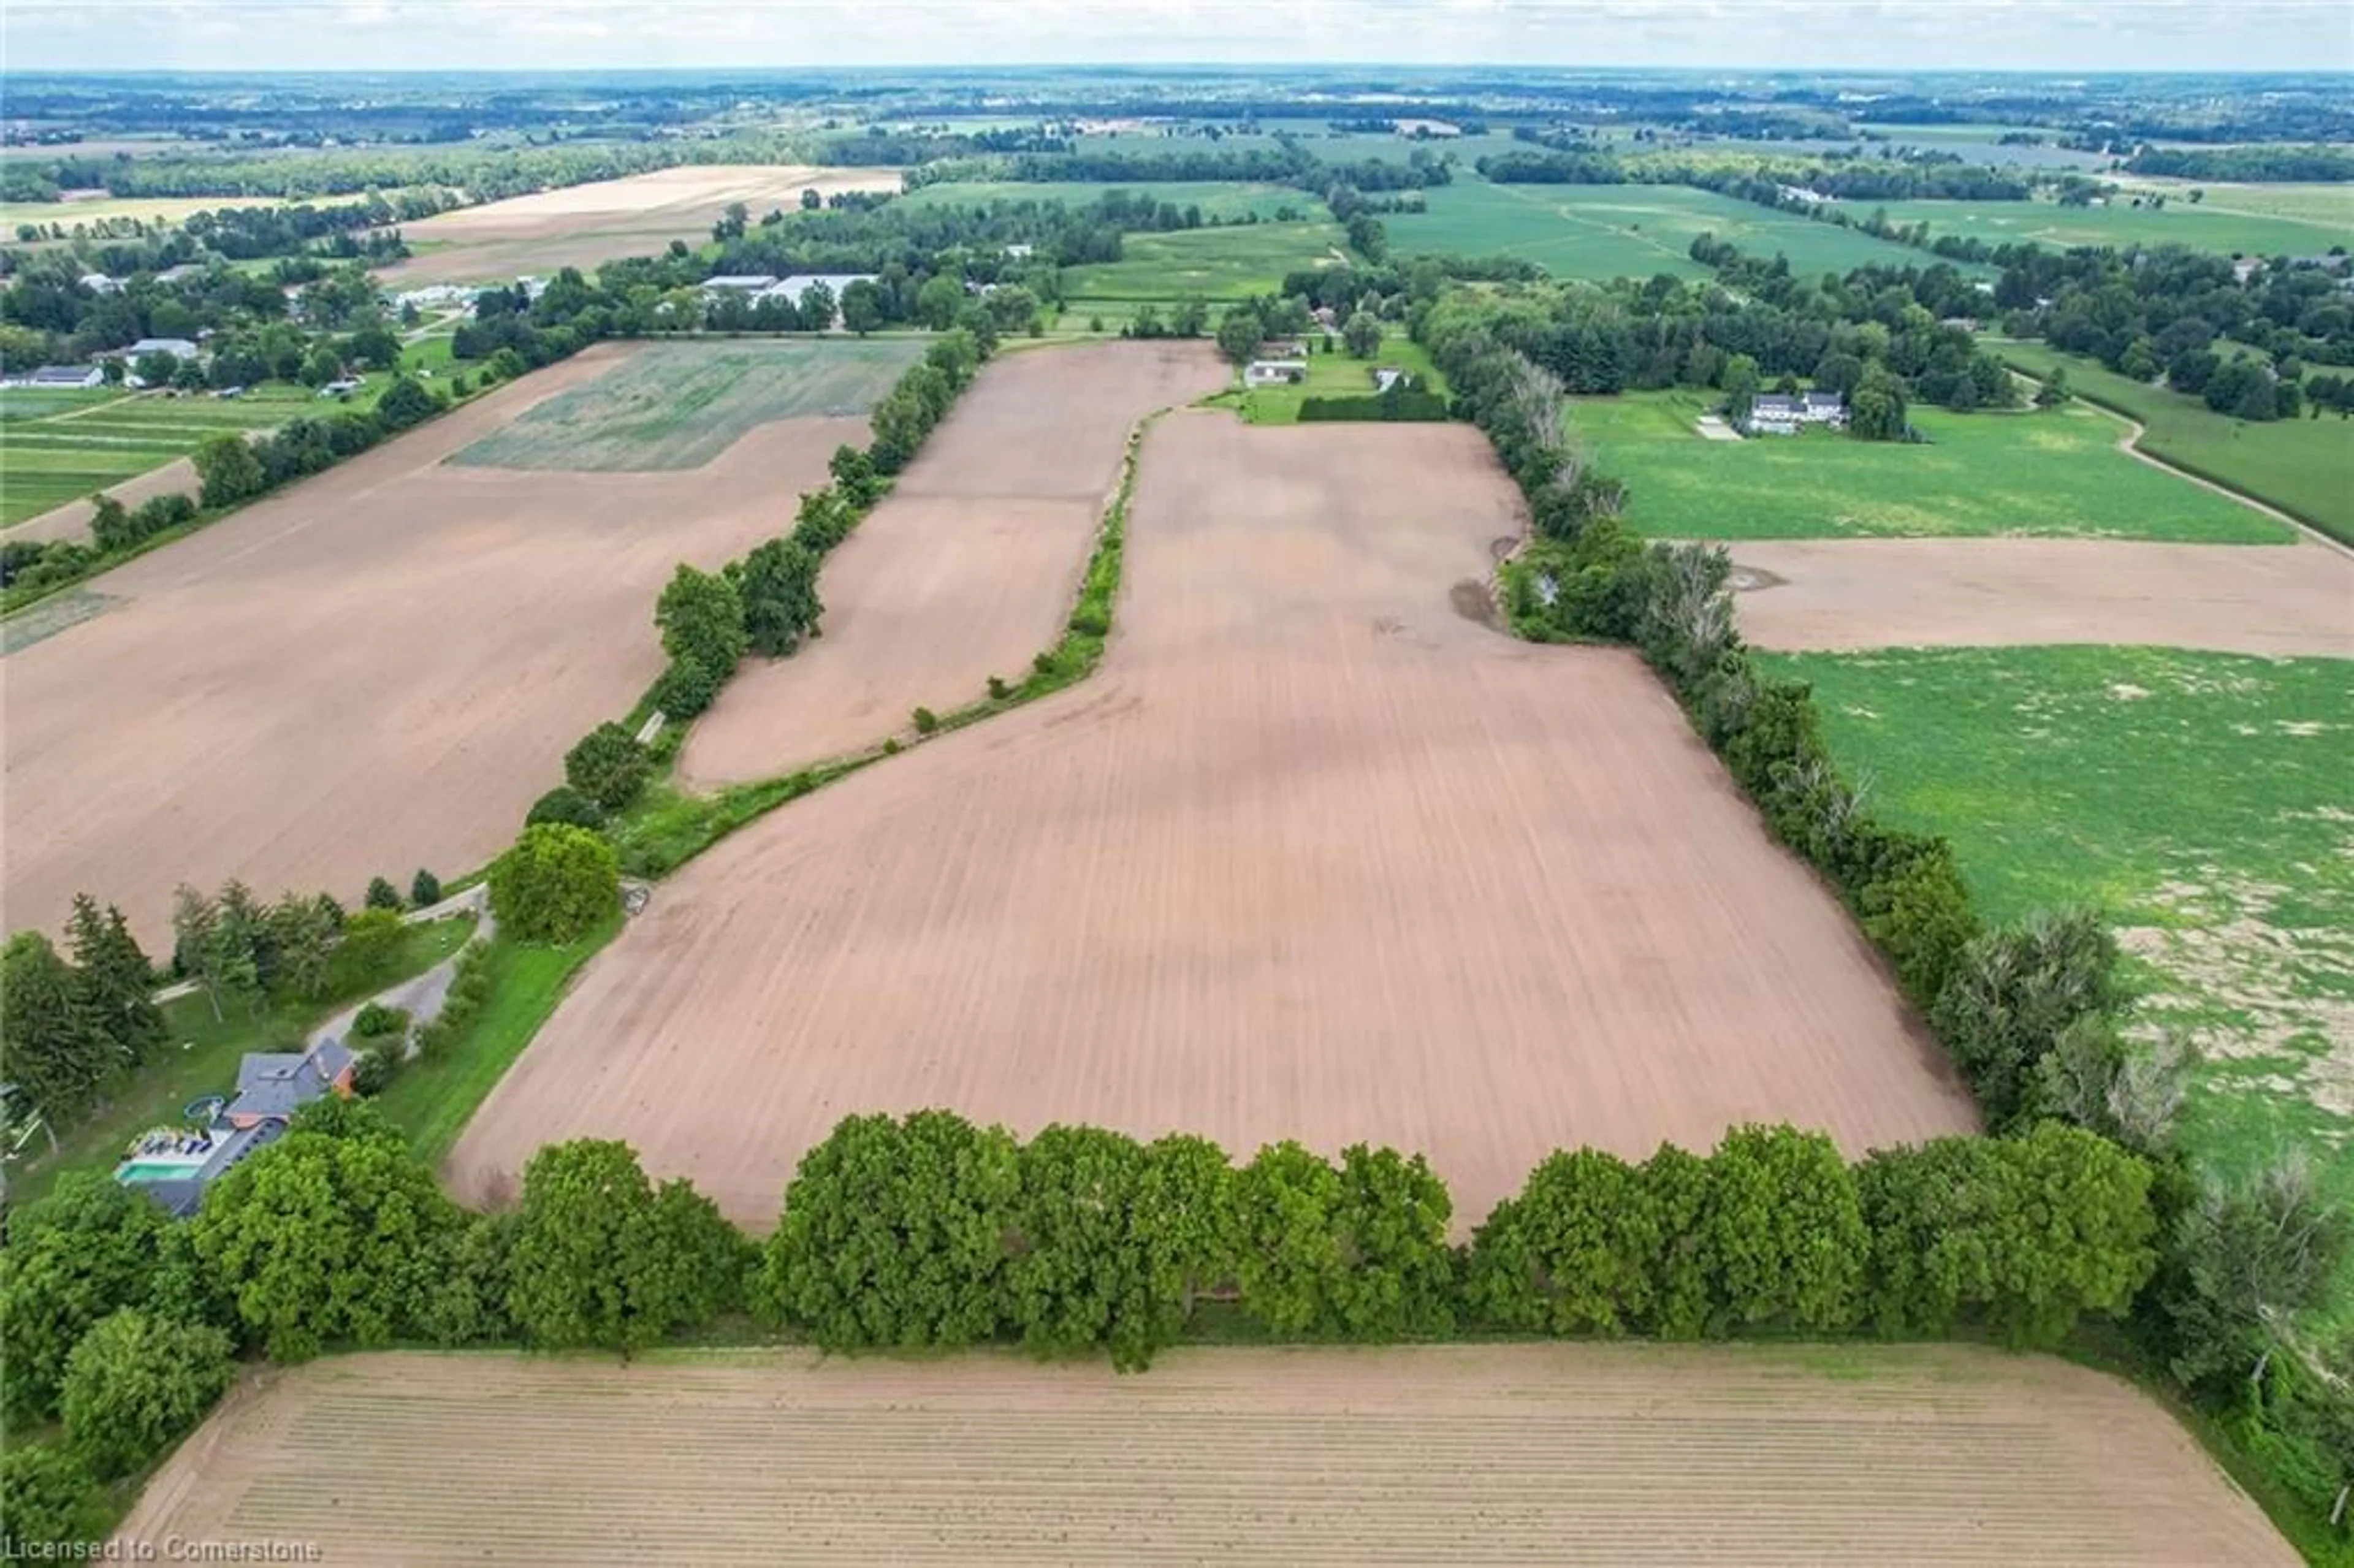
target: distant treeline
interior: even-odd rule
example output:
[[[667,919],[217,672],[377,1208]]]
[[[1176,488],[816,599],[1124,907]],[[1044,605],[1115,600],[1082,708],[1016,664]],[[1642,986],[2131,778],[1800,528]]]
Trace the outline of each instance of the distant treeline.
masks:
[[[2123,164],[2126,171],[2140,175],[2210,180],[2271,183],[2354,181],[2354,147],[2314,146],[2239,146],[2200,148],[2144,147]]]

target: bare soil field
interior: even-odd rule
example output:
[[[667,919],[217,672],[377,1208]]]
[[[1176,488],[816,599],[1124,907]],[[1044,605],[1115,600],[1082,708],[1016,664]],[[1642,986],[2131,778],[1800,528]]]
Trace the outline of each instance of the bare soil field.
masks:
[[[803,189],[815,188],[823,196],[856,191],[898,191],[899,172],[889,169],[714,164],[691,165],[514,197],[402,225],[400,233],[419,253],[376,274],[395,290],[451,281],[503,281],[523,274],[550,275],[566,265],[588,270],[606,260],[659,253],[675,238],[700,244],[731,203],[742,202],[755,222],[772,208],[794,209]]]
[[[1794,651],[1843,651],[1893,646],[2140,643],[2258,654],[2354,656],[2354,555],[2308,540],[2270,547],[2061,539],[1977,538],[1743,542],[1732,548],[1735,566],[1778,579],[1739,595],[1742,634],[1757,647]]]
[[[1146,440],[1119,631],[1102,672],[1074,692],[920,747],[751,826],[684,868],[592,966],[459,1141],[448,1176],[470,1198],[496,1196],[542,1143],[583,1135],[628,1138],[661,1174],[690,1174],[737,1222],[767,1227],[798,1158],[846,1113],[944,1106],[1028,1133],[1054,1120],[1210,1135],[1241,1156],[1287,1136],[1331,1152],[1361,1139],[1427,1153],[1450,1185],[1466,1231],[1549,1150],[1585,1142],[1644,1156],[1664,1139],[1705,1149],[1730,1122],[1786,1119],[1830,1130],[1849,1151],[1974,1127],[1972,1108],[1841,908],[1800,863],[1776,848],[1669,697],[1629,652],[1520,645],[1456,609],[1521,524],[1516,497],[1475,430],[1444,425],[1249,427],[1209,411],[1172,414]]]
[[[885,501],[828,559],[819,588],[826,608],[822,637],[783,662],[748,663],[689,735],[680,776],[695,789],[761,778],[876,742],[907,726],[917,705],[944,709],[982,695],[991,673],[1018,681],[1033,655],[1054,642],[1072,603],[1132,424],[1147,413],[1216,391],[1230,376],[1205,344],[1130,342],[1011,354],[990,364]]]
[[[2297,1556],[2165,1413],[2123,1383],[2067,1363],[1960,1346],[1746,1347],[1534,1344],[1387,1349],[1217,1349],[1171,1352],[1144,1376],[981,1353],[939,1361],[826,1361],[801,1351],[661,1355],[639,1364],[410,1352],[338,1358],[269,1375],[231,1398],[153,1480],[120,1541],[314,1542],[330,1563],[1387,1563],[2108,1564],[2294,1568]]]
[[[511,840],[533,798],[559,779],[561,755],[590,726],[624,710],[663,666],[651,611],[655,593],[681,558],[713,566],[789,524],[794,491],[822,483],[834,446],[864,439],[863,418],[798,420],[761,426],[693,475],[518,472],[447,465],[442,460],[537,403],[627,362],[629,348],[607,345],[536,375],[98,579],[94,615],[6,656],[5,683],[6,928],[55,927],[78,889],[121,904],[153,952],[164,934],[172,887],[240,876],[267,897],[290,885],[354,898],[372,874],[402,881],[420,863],[447,875],[478,865]]]

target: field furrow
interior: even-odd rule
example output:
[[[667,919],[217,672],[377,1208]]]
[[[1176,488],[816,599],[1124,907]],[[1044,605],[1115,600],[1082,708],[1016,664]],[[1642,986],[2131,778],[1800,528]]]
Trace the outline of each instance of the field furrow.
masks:
[[[1373,1563],[2287,1564],[2294,1557],[2162,1412],[2122,1384],[2080,1368],[1964,1347],[1676,1348],[1590,1345],[1175,1351],[1145,1378],[984,1353],[947,1362],[835,1361],[794,1351],[673,1356],[630,1367],[499,1355],[376,1354],[278,1373],[233,1400],[158,1476],[122,1531],[124,1541],[314,1542],[333,1563]]]

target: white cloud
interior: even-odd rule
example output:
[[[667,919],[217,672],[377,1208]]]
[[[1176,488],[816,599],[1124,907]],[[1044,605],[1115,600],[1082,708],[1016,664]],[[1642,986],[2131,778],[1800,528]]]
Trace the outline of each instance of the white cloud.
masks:
[[[1122,63],[1345,63],[1910,69],[2346,69],[2354,65],[2354,12],[2341,0],[350,0],[306,5],[282,0],[11,0],[0,9],[0,56],[12,69],[391,69]]]

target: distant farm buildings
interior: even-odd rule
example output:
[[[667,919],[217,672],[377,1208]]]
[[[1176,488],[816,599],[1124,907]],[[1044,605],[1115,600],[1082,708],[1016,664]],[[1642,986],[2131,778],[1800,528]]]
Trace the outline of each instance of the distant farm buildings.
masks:
[[[149,337],[140,339],[120,352],[134,359],[149,354],[163,353],[185,361],[196,359],[200,352],[196,341],[175,337]]]
[[[1262,359],[1250,362],[1245,371],[1246,386],[1252,387],[1300,384],[1306,377],[1308,367],[1305,360],[1285,359]]]
[[[55,389],[90,388],[101,385],[103,378],[102,371],[97,366],[49,366],[0,378],[0,387]]]
[[[1738,426],[1744,435],[1795,435],[1807,425],[1820,425],[1842,429],[1848,419],[1844,396],[1834,392],[1808,392],[1798,395],[1770,394],[1755,397],[1748,415]]]

